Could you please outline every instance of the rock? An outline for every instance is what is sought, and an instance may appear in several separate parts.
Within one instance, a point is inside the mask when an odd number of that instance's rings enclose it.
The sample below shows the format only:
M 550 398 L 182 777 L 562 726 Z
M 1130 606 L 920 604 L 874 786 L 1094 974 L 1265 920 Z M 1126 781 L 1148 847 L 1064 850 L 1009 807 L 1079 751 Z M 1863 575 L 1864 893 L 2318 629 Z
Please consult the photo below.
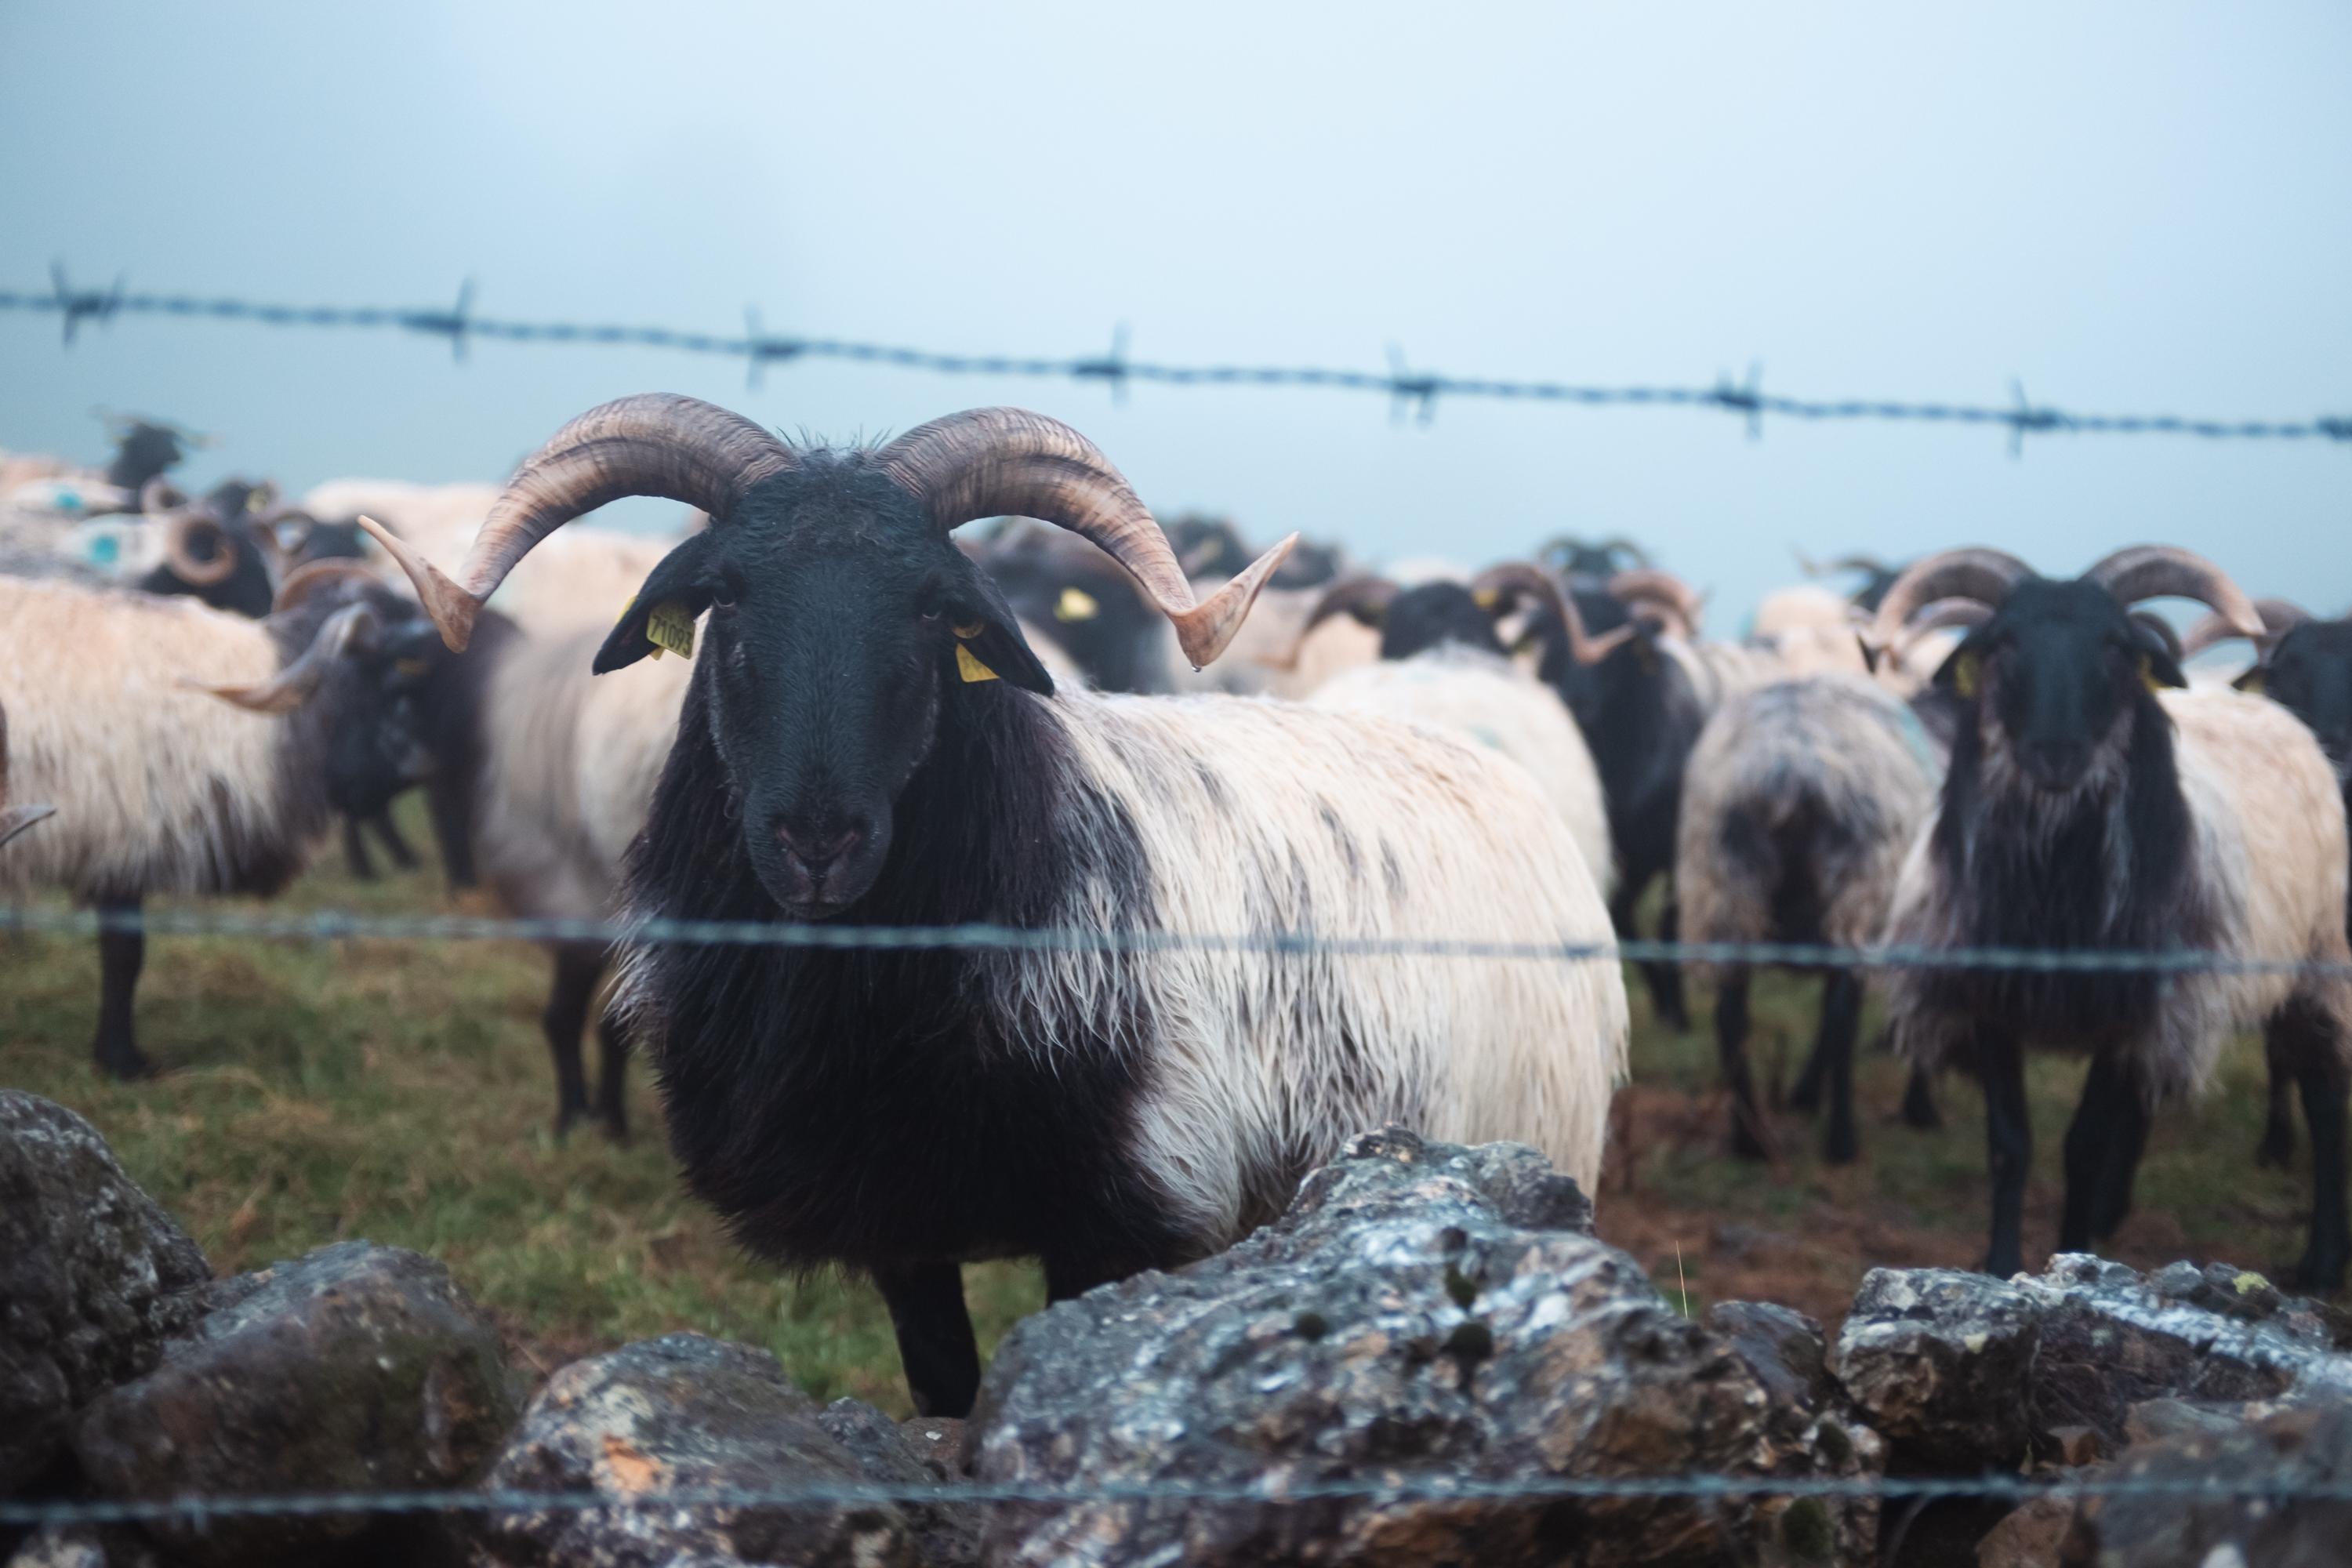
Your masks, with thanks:
M 162 1561 L 153 1546 L 128 1527 L 99 1527 L 78 1525 L 43 1529 L 26 1539 L 6 1561 L 6 1568 L 160 1568 Z
M 1321 1482 L 1499 1480 L 1721 1472 L 1748 1476 L 1859 1476 L 1875 1471 L 1882 1447 L 1874 1435 L 1798 1397 L 1803 1357 L 1780 1342 L 1793 1326 L 1759 1314 L 1743 1321 L 1757 1351 L 1676 1316 L 1630 1258 L 1591 1238 L 1582 1195 L 1531 1151 L 1509 1145 L 1454 1148 L 1392 1129 L 1355 1140 L 1339 1161 L 1309 1176 L 1284 1217 L 1227 1252 L 1173 1273 L 1147 1273 L 1056 1305 L 1016 1326 L 999 1349 L 972 1420 L 974 1470 L 981 1482 L 1067 1488 L 1168 1484 L 1304 1487 Z M 1552 1563 L 1616 1565 L 1758 1559 L 1786 1563 L 1861 1560 L 1869 1554 L 1875 1513 L 1867 1504 L 1765 1498 L 1732 1500 L 1413 1498 L 1134 1501 L 992 1508 L 982 1535 L 991 1563 Z M 1795 1403 L 1780 1403 L 1750 1360 L 1760 1359 Z
M 517 1400 L 495 1325 L 457 1289 L 441 1265 L 410 1252 L 353 1240 L 205 1289 L 203 1317 L 168 1345 L 154 1370 L 102 1395 L 76 1417 L 71 1443 L 86 1477 L 100 1496 L 149 1498 L 191 1494 L 444 1489 L 469 1482 L 513 1419 Z M 350 1540 L 380 1521 L 365 1515 L 215 1519 L 200 1532 L 172 1525 L 150 1529 L 178 1554 L 217 1563 L 271 1560 Z
M 1962 1468 L 2119 1452 L 2129 1440 L 2132 1410 L 2157 1399 L 2189 1402 L 2214 1413 L 2243 1405 L 2332 1402 L 2352 1398 L 2352 1356 L 2339 1348 L 2340 1327 L 2326 1308 L 2283 1297 L 2260 1276 L 2226 1268 L 2177 1264 L 2145 1278 L 2128 1268 L 2078 1255 L 2060 1255 L 2042 1275 L 2003 1281 L 1948 1270 L 1876 1270 L 1867 1277 L 1839 1336 L 1832 1368 L 1854 1403 L 1890 1442 L 1901 1462 Z
M 2086 1546 L 2082 1560 L 2107 1568 L 2317 1568 L 2345 1563 L 2352 1521 L 2352 1408 L 2336 1402 L 2273 1413 L 2231 1434 L 2198 1433 L 2134 1448 L 2109 1472 L 2140 1483 L 2180 1482 L 2180 1493 L 2122 1494 L 2085 1500 L 2075 1511 L 2074 1529 Z M 2336 1495 L 2324 1500 L 2284 1495 L 2293 1488 L 2333 1489 Z M 2199 1487 L 2224 1488 L 2209 1496 L 2195 1495 Z
M 211 1274 L 199 1248 L 167 1214 L 132 1183 L 90 1123 L 53 1102 L 19 1091 L 0 1089 L 0 1496 L 30 1483 L 64 1453 L 70 1413 L 117 1382 L 140 1375 L 156 1364 L 164 1337 L 192 1320 L 195 1290 Z
M 486 1480 L 488 1487 L 535 1491 L 591 1491 L 621 1499 L 656 1490 L 782 1489 L 932 1477 L 910 1449 L 901 1458 L 882 1436 L 891 1424 L 846 1413 L 835 1420 L 878 1463 L 899 1474 L 873 1477 L 768 1352 L 679 1332 L 564 1366 L 542 1387 Z M 918 1560 L 908 1517 L 896 1506 L 857 1502 L 825 1506 L 709 1507 L 483 1515 L 475 1523 L 479 1561 L 489 1563 L 597 1568 L 653 1568 L 676 1563 L 910 1568 Z
M 845 1397 L 824 1408 L 819 1424 L 849 1452 L 866 1479 L 878 1484 L 937 1487 L 963 1479 L 950 1468 L 956 1458 L 947 1428 L 961 1429 L 961 1421 L 921 1420 L 900 1425 L 869 1405 Z M 979 1506 L 904 1501 L 898 1505 L 913 1534 L 918 1558 L 929 1568 L 955 1568 L 979 1561 L 981 1510 Z M 908 1428 L 916 1428 L 926 1436 L 911 1436 Z
M 1832 1389 L 1825 1363 L 1826 1342 L 1820 1325 L 1801 1312 L 1773 1304 L 1733 1301 L 1716 1304 L 1705 1318 L 1706 1328 L 1723 1338 L 1762 1384 L 1777 1407 L 1798 1408 L 1822 1405 Z
M 899 1430 L 910 1447 L 919 1455 L 943 1482 L 964 1478 L 967 1469 L 964 1450 L 968 1423 L 960 1419 L 919 1416 L 899 1423 Z
M 1979 1568 L 2052 1568 L 2063 1563 L 2080 1560 L 2080 1546 L 2074 1542 L 2075 1507 L 2069 1500 L 2043 1498 L 2023 1505 L 2003 1518 L 1978 1544 L 1975 1560 Z
M 2265 1413 L 2260 1407 L 2201 1405 L 2169 1397 L 2143 1401 L 2131 1406 L 2124 1418 L 2126 1442 L 2133 1447 L 2165 1441 L 2179 1436 L 2200 1435 L 2220 1436 L 2236 1432 L 2257 1414 Z

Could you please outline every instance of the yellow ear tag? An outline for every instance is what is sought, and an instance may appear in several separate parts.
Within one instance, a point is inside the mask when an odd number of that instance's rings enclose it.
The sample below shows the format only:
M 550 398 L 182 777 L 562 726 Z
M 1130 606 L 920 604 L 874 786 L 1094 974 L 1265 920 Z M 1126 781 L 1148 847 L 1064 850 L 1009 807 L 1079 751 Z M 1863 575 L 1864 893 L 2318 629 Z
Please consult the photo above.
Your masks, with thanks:
M 694 616 L 685 604 L 673 600 L 656 605 L 646 619 L 646 637 L 656 645 L 655 658 L 658 658 L 665 648 L 683 658 L 691 658 L 695 644 Z
M 2261 696 L 2264 694 L 2265 678 L 2262 670 L 2257 669 L 2249 672 L 2237 682 L 2237 689 L 2249 695 Z
M 2140 671 L 2144 685 L 2150 693 L 2155 694 L 2160 693 L 2165 688 L 2154 674 L 2150 658 L 2144 654 L 2140 661 Z
M 957 666 L 961 680 L 966 683 L 972 683 L 995 680 L 1000 679 L 996 673 L 973 655 L 965 644 L 959 642 L 956 647 Z
M 427 673 L 429 667 L 426 661 L 421 658 L 403 658 L 394 661 L 395 671 L 402 676 L 412 678 L 420 677 Z
M 1483 611 L 1492 612 L 1500 602 L 1500 595 L 1497 589 L 1491 587 L 1482 587 L 1474 591 L 1474 602 L 1477 607 Z
M 1961 655 L 1955 660 L 1952 671 L 1952 686 L 1957 694 L 1964 700 L 1973 700 L 1977 694 L 1979 672 L 1975 655 Z
M 1085 621 L 1096 617 L 1099 612 L 1098 603 L 1093 596 L 1074 586 L 1063 588 L 1054 612 L 1056 619 L 1066 623 Z

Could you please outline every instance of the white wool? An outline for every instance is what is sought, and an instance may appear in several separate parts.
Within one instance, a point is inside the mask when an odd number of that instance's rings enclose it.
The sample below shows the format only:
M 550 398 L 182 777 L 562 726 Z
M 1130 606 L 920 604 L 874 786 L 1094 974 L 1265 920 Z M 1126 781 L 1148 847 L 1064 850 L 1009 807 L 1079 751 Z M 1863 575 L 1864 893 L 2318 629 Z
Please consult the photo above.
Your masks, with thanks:
M 261 718 L 177 684 L 181 676 L 210 683 L 250 683 L 279 668 L 278 649 L 259 624 L 185 599 L 0 576 L 0 700 L 9 719 L 10 785 L 18 799 L 53 804 L 59 815 L 0 857 L 0 891 L 200 893 L 224 889 L 228 881 L 228 845 L 288 834 L 277 756 L 285 721 Z M 327 824 L 321 812 L 315 830 L 299 835 L 302 853 L 314 853 Z
M 1290 1194 L 1253 1190 L 1253 1177 L 1328 1158 L 1350 1134 L 1395 1120 L 1449 1142 L 1523 1141 L 1591 1189 L 1600 1171 L 1611 1092 L 1625 1075 L 1629 1015 L 1616 963 L 1376 954 L 1348 956 L 1185 949 L 1151 955 L 1145 965 L 1159 1041 L 1139 1113 L 1142 1158 L 1202 1234 L 1234 1236 L 1244 1220 L 1277 1211 Z M 1608 912 L 1566 826 L 1524 770 L 1496 753 L 1396 721 L 1270 701 L 1074 696 L 1049 704 L 1091 779 L 1120 803 L 1141 837 L 1164 930 L 1202 933 L 1307 931 L 1328 939 L 1491 940 L 1535 943 L 1609 942 Z M 1056 954 L 1035 968 L 1074 1007 L 1046 1009 L 1074 1020 L 1088 1015 L 1082 997 L 1112 973 L 1097 954 Z M 1116 924 L 1108 888 L 1078 920 Z
M 1615 887 L 1613 852 L 1599 773 L 1580 730 L 1555 692 L 1500 656 L 1452 645 L 1426 651 L 1409 659 L 1379 661 L 1341 672 L 1317 689 L 1308 700 L 1315 706 L 1384 716 L 1426 726 L 1497 752 L 1528 770 L 1568 828 L 1604 899 Z
M 2344 931 L 2348 849 L 2345 814 L 2334 773 L 2309 731 L 2282 708 L 2228 689 L 2165 690 L 2158 699 L 2176 726 L 2176 763 L 2195 832 L 2193 857 L 2220 927 L 2217 944 L 2224 952 L 2269 961 L 2352 962 Z M 2173 978 L 2150 1034 L 2123 1047 L 2144 1080 L 2157 1095 L 2202 1088 L 2231 1037 L 2258 1026 L 2293 995 L 2301 994 L 2331 1014 L 2337 1038 L 2352 1055 L 2352 984 L 2336 976 L 2200 973 Z M 1940 811 L 1920 827 L 1906 856 L 1887 932 L 1892 942 L 1954 945 L 1963 939 L 1929 843 Z M 1908 1053 L 1936 1060 L 1964 1045 L 1968 1020 L 1932 1014 L 1901 971 L 1888 985 L 1898 1045 Z
M 1770 642 L 1789 632 L 1847 631 L 1850 638 L 1853 605 L 1849 599 L 1818 584 L 1805 584 L 1782 588 L 1767 595 L 1759 603 L 1751 622 L 1750 636 L 1758 641 Z

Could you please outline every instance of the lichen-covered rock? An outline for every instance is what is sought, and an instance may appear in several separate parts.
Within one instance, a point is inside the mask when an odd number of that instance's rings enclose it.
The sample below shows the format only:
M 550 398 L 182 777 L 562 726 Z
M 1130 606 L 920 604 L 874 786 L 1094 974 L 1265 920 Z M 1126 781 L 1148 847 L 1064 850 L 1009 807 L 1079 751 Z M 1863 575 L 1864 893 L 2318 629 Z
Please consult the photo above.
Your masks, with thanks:
M 33 1480 L 64 1451 L 70 1413 L 117 1382 L 142 1374 L 155 1364 L 164 1337 L 185 1324 L 195 1312 L 194 1290 L 211 1277 L 200 1249 L 167 1214 L 130 1180 L 94 1127 L 60 1105 L 21 1091 L 0 1089 L 0 1495 Z
M 1832 1367 L 1849 1396 L 1907 1462 L 1966 1468 L 2119 1451 L 2130 1441 L 2133 1408 L 2168 1399 L 2219 1412 L 2250 1403 L 2339 1401 L 2352 1398 L 2352 1356 L 2340 1349 L 2338 1316 L 2313 1303 L 2284 1298 L 2259 1276 L 2218 1266 L 2175 1265 L 2150 1276 L 2083 1255 L 2060 1255 L 2043 1274 L 2005 1281 L 1949 1270 L 1875 1270 L 1866 1278 L 1838 1338 Z
M 656 1492 L 787 1489 L 933 1479 L 910 1454 L 905 1458 L 920 1477 L 870 1475 L 768 1352 L 679 1332 L 573 1363 L 558 1371 L 536 1396 L 485 1483 L 491 1488 L 538 1492 L 593 1492 L 624 1500 Z M 895 1506 L 859 1502 L 817 1506 L 646 1508 L 480 1516 L 474 1526 L 479 1561 L 539 1568 L 668 1568 L 673 1563 L 791 1565 L 794 1568 L 909 1568 L 918 1562 L 908 1519 Z M 842 1417 L 866 1442 L 866 1424 Z M 874 1436 L 872 1453 L 887 1451 Z
M 6 1561 L 6 1568 L 158 1568 L 163 1561 L 153 1545 L 128 1526 L 100 1527 L 76 1525 L 46 1528 L 27 1537 Z
M 2105 1473 L 2143 1484 L 2179 1483 L 2179 1492 L 2129 1492 L 2084 1500 L 2072 1523 L 2082 1561 L 2107 1568 L 2336 1568 L 2352 1552 L 2352 1407 L 2336 1401 L 2276 1412 L 2231 1433 L 2196 1433 L 2135 1448 Z M 2294 1497 L 2295 1488 L 2330 1491 L 2326 1498 Z
M 1391 1130 L 1357 1139 L 1339 1162 L 1310 1175 L 1286 1215 L 1229 1251 L 1174 1273 L 1148 1273 L 1057 1305 L 1015 1327 L 997 1352 L 972 1420 L 978 1479 L 1075 1489 L 1108 1485 L 1263 1485 L 1272 1496 L 1312 1483 L 1610 1477 L 1863 1475 L 1877 1466 L 1877 1438 L 1804 1402 L 1781 1405 L 1730 1341 L 1675 1315 L 1630 1258 L 1591 1238 L 1583 1197 L 1531 1151 L 1509 1145 L 1454 1148 Z M 1765 1499 L 1297 1498 L 1263 1502 L 1124 1500 L 992 1509 L 982 1533 L 989 1563 L 1669 1564 L 1747 1559 L 1803 1563 L 1866 1558 L 1875 1522 L 1867 1504 Z M 1790 1393 L 1803 1378 L 1782 1369 L 1772 1375 Z
M 872 1406 L 845 1397 L 825 1407 L 818 1417 L 820 1425 L 849 1452 L 866 1479 L 877 1484 L 939 1487 L 961 1479 L 954 1468 L 954 1447 L 949 1433 L 964 1424 L 936 1419 L 898 1424 Z M 960 1568 L 978 1562 L 982 1510 L 977 1505 L 905 1500 L 898 1505 L 912 1531 L 919 1559 L 929 1568 Z
M 101 1496 L 151 1498 L 192 1494 L 441 1489 L 470 1482 L 514 1417 L 518 1397 L 495 1325 L 455 1286 L 441 1265 L 414 1253 L 353 1240 L 207 1288 L 201 1318 L 169 1344 L 154 1370 L 102 1395 L 75 1417 L 72 1445 L 87 1480 Z M 362 1515 L 210 1520 L 201 1531 L 160 1525 L 152 1529 L 177 1554 L 220 1563 L 268 1560 L 355 1537 L 376 1522 Z

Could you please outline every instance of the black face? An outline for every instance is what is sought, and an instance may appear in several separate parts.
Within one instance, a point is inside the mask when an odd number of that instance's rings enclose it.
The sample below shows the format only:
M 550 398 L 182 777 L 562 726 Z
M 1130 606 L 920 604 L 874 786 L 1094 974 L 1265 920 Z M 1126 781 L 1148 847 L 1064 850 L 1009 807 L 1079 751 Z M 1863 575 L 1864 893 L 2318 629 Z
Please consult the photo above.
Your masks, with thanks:
M 1505 651 L 1496 633 L 1490 615 L 1463 584 L 1448 582 L 1432 582 L 1402 590 L 1391 600 L 1375 623 L 1381 634 L 1381 655 L 1384 659 L 1399 659 L 1449 644 L 1500 654 Z
M 419 693 L 437 662 L 456 658 L 442 645 L 437 631 L 409 600 L 373 588 L 339 595 L 331 603 L 348 604 L 363 595 L 377 607 L 382 622 L 374 634 L 360 639 L 327 678 L 319 699 L 331 717 L 326 758 L 328 799 L 340 814 L 363 817 L 383 811 L 401 793 L 423 782 L 433 771 L 420 718 Z
M 2352 774 L 2352 620 L 2299 623 L 2282 637 L 2263 666 L 2242 679 L 2241 685 L 2258 689 L 2288 709 L 2314 732 L 2341 780 Z
M 2088 583 L 2029 579 L 2013 590 L 1990 620 L 1972 632 L 1939 670 L 1936 681 L 1963 701 L 1975 704 L 1980 729 L 1994 732 L 2025 780 L 2042 792 L 2066 793 L 2081 785 L 2099 757 L 2121 755 L 2114 744 L 2126 721 L 2142 713 L 2150 684 L 2184 685 L 2180 672 L 2158 637 L 2133 620 L 2106 591 Z
M 844 912 L 871 887 L 889 853 L 895 801 L 929 754 L 944 703 L 995 700 L 1004 683 L 1048 695 L 1052 683 L 1017 631 L 1010 606 L 981 571 L 933 528 L 912 500 L 857 455 L 811 455 L 805 467 L 759 485 L 728 519 L 679 546 L 657 567 L 596 658 L 600 674 L 648 654 L 647 618 L 665 605 L 708 616 L 698 651 L 693 700 L 703 701 L 751 870 L 789 919 L 813 921 Z
M 984 568 L 1019 619 L 1051 637 L 1099 690 L 1147 692 L 1164 689 L 1167 657 L 1163 617 L 1143 599 L 1131 578 L 1102 552 L 1071 535 L 1033 524 L 982 552 Z
M 142 421 L 133 423 L 121 438 L 106 476 L 110 483 L 134 492 L 150 480 L 179 464 L 184 455 L 177 432 Z
M 1536 639 L 1543 650 L 1538 673 L 1541 679 L 1559 692 L 1588 739 L 1595 743 L 1612 722 L 1612 710 L 1640 700 L 1633 691 L 1662 668 L 1651 634 L 1644 630 L 1591 667 L 1578 664 L 1570 653 L 1566 629 L 1549 609 L 1538 608 L 1528 624 L 1526 636 Z M 1598 636 L 1625 624 L 1632 618 L 1623 604 L 1596 586 L 1571 584 L 1569 591 L 1588 634 Z

